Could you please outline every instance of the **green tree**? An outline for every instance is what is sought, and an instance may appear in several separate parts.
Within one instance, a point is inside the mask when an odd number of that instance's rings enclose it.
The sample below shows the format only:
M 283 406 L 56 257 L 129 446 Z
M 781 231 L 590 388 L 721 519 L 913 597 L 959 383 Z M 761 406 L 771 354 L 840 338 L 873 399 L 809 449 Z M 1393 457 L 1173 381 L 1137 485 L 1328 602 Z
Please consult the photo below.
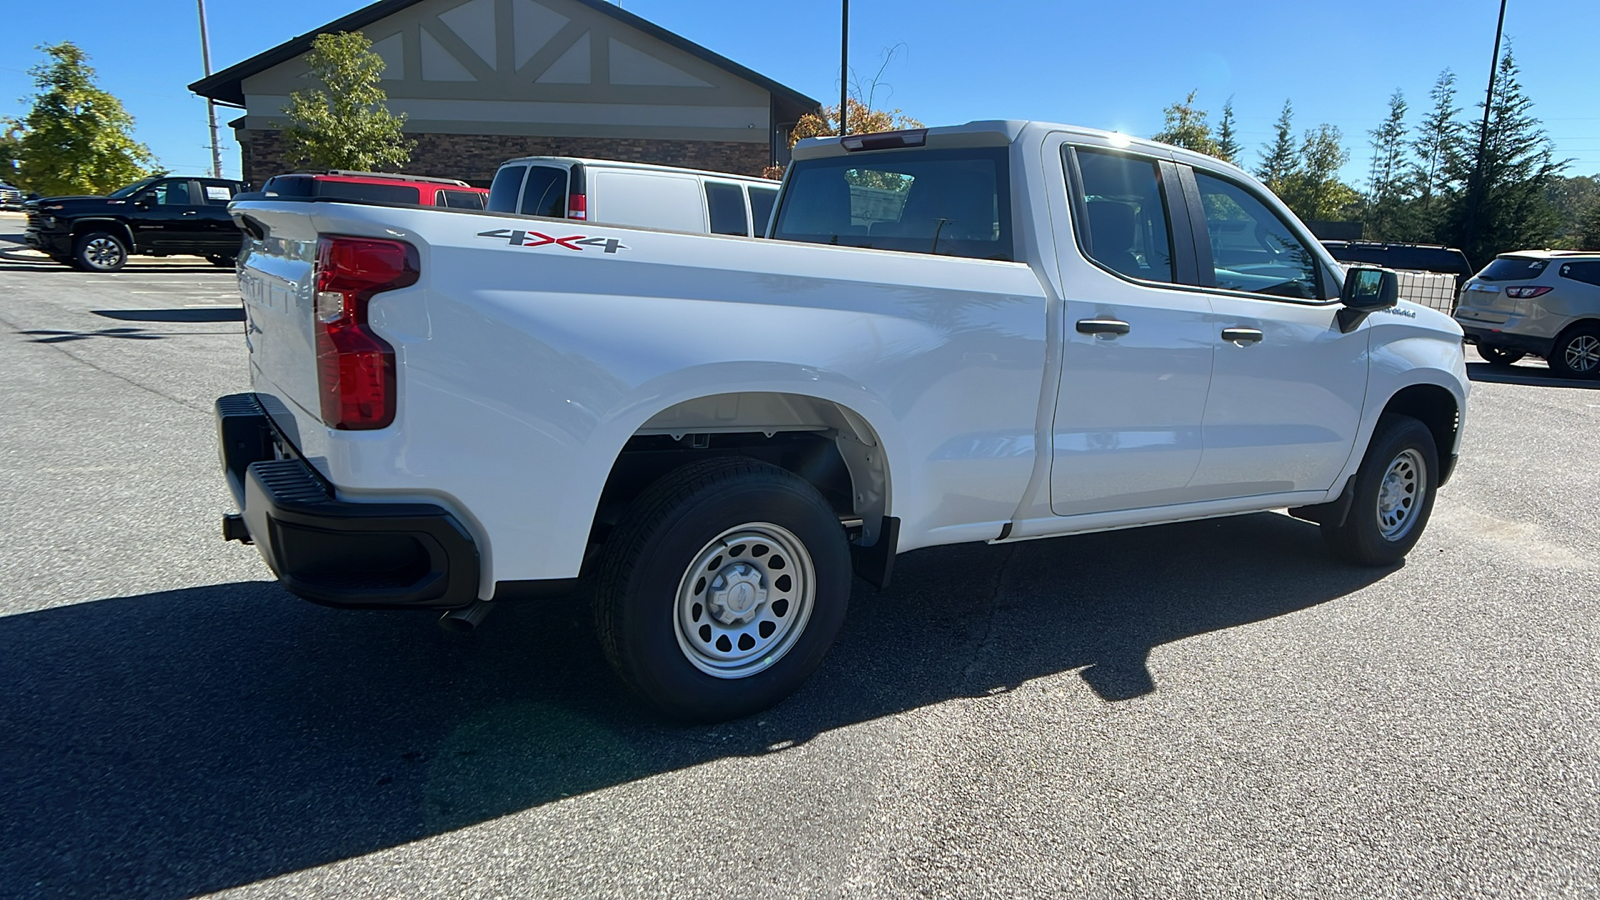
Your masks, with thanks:
M 1289 181 L 1297 172 L 1299 164 L 1299 152 L 1293 135 L 1292 122 L 1293 113 L 1291 102 L 1286 99 L 1280 116 L 1276 123 L 1274 140 L 1263 149 L 1261 162 L 1255 172 L 1256 176 L 1272 191 L 1282 196 Z
M 1456 102 L 1455 74 L 1446 68 L 1439 75 L 1429 94 L 1432 107 L 1416 130 L 1416 136 L 1411 145 L 1412 160 L 1408 177 L 1408 202 L 1404 205 L 1398 226 L 1400 238 L 1420 242 L 1438 241 L 1439 225 L 1444 215 L 1450 187 L 1449 172 L 1456 170 L 1462 153 L 1463 127 L 1459 120 L 1461 110 Z
M 1217 149 L 1217 156 L 1225 161 L 1238 165 L 1242 148 L 1237 139 L 1236 123 L 1231 96 L 1225 103 L 1216 133 Z
M 1593 212 L 1600 211 L 1600 175 L 1571 177 L 1555 176 L 1546 188 L 1545 196 L 1557 220 L 1556 234 L 1552 246 L 1567 249 L 1587 249 L 1583 244 L 1581 238 L 1584 223 Z
M 1305 133 L 1293 170 L 1283 181 L 1283 189 L 1276 192 L 1301 219 L 1337 219 L 1350 214 L 1360 198 L 1358 191 L 1339 180 L 1338 173 L 1351 155 L 1342 145 L 1342 134 L 1337 127 L 1325 123 Z
M 1393 239 L 1398 229 L 1398 221 L 1403 204 L 1404 168 L 1407 151 L 1405 117 L 1407 106 L 1402 92 L 1397 89 L 1390 97 L 1388 115 L 1378 127 L 1369 132 L 1373 152 L 1363 218 L 1366 237 L 1385 240 Z
M 1480 265 L 1502 251 L 1550 245 L 1558 222 L 1545 193 L 1547 188 L 1568 162 L 1555 160 L 1553 144 L 1531 112 L 1532 103 L 1517 79 L 1518 69 L 1509 47 L 1499 63 L 1494 95 L 1489 100 L 1487 130 L 1480 120 L 1470 131 L 1470 152 L 1450 161 L 1445 168 L 1453 197 L 1441 227 L 1443 239 L 1464 251 L 1473 265 Z
M 1207 112 L 1194 106 L 1197 92 L 1192 90 L 1183 101 L 1170 105 L 1164 110 L 1165 124 L 1161 131 L 1152 136 L 1153 140 L 1188 149 L 1215 157 L 1220 157 L 1218 142 L 1212 134 L 1207 118 Z
M 15 153 L 20 159 L 19 178 L 28 189 L 46 195 L 107 193 L 150 174 L 155 164 L 149 149 L 132 138 L 133 119 L 118 99 L 98 86 L 87 54 L 69 41 L 37 48 L 49 58 L 29 70 L 38 92 L 18 131 L 14 122 L 9 130 Z
M 306 57 L 311 73 L 327 90 L 294 91 L 284 111 L 290 122 L 283 128 L 286 156 L 292 166 L 377 171 L 399 169 L 409 161 L 414 144 L 401 133 L 406 116 L 390 114 L 384 105 L 386 94 L 379 84 L 385 62 L 371 48 L 371 42 L 360 32 L 318 35 Z
M 1575 249 L 1585 249 L 1600 250 L 1600 202 L 1590 204 L 1587 212 L 1580 222 L 1576 232 Z

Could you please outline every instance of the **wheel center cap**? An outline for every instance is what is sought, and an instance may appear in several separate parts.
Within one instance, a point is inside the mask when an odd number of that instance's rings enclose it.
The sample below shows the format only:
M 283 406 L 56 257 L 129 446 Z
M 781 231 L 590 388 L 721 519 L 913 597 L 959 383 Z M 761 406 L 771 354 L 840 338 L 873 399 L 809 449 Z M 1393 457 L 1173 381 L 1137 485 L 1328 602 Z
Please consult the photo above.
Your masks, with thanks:
M 745 563 L 737 563 L 723 569 L 712 582 L 708 598 L 712 614 L 725 625 L 750 621 L 765 601 L 767 593 L 761 582 L 761 574 L 752 566 Z

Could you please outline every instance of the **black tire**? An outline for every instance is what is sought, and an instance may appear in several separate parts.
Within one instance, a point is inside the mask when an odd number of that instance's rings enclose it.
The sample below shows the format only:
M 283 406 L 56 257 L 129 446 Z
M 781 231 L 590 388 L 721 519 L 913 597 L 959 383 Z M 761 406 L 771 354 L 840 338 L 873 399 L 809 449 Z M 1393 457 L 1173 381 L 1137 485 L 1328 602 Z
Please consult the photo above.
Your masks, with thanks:
M 1548 365 L 1553 372 L 1561 377 L 1585 379 L 1600 378 L 1600 324 L 1586 322 L 1572 326 L 1556 339 L 1548 359 Z
M 1346 561 L 1365 566 L 1387 566 L 1401 561 L 1421 537 L 1432 511 L 1440 471 L 1436 444 L 1431 432 L 1421 421 L 1406 415 L 1385 414 L 1379 421 L 1350 489 L 1355 493 L 1343 523 L 1323 522 L 1321 532 L 1334 553 Z M 1386 492 L 1385 483 L 1392 473 L 1397 478 Z M 1412 474 L 1411 488 L 1406 490 L 1407 472 Z
M 602 649 L 623 683 L 669 719 L 711 723 L 741 717 L 770 707 L 796 690 L 818 668 L 844 619 L 853 580 L 848 544 L 836 513 L 812 485 L 780 468 L 746 458 L 717 458 L 681 467 L 645 490 L 609 540 L 596 587 L 596 626 Z M 726 625 L 723 616 L 749 615 L 749 620 Z M 711 659 L 722 651 L 745 661 Z M 804 596 L 807 583 L 815 586 L 809 600 Z
M 1480 357 L 1486 362 L 1495 366 L 1509 366 L 1521 360 L 1526 355 L 1524 351 L 1516 350 L 1511 350 L 1479 344 L 1476 349 Z
M 114 272 L 123 268 L 127 261 L 128 249 L 122 239 L 108 232 L 92 232 L 80 236 L 75 243 L 73 260 L 76 267 L 84 271 L 104 273 Z

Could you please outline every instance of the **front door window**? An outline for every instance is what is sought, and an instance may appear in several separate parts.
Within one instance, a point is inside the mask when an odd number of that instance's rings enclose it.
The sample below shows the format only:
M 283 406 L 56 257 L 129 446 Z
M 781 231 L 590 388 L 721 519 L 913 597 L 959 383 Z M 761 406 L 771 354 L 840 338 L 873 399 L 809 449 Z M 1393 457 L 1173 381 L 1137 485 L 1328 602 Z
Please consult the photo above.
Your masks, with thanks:
M 1316 257 L 1285 222 L 1262 202 L 1238 185 L 1196 170 L 1194 174 L 1202 201 L 1214 269 L 1215 285 L 1222 289 L 1298 299 L 1317 299 L 1322 296 Z

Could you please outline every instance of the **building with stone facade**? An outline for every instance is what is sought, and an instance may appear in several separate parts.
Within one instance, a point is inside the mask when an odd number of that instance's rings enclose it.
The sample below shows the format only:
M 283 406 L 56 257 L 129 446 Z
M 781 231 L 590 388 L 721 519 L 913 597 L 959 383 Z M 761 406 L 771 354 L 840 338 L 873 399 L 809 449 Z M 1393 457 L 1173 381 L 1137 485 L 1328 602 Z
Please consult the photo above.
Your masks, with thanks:
M 818 102 L 603 0 L 382 0 L 189 85 L 193 92 L 245 112 L 231 123 L 241 149 L 242 179 L 256 184 L 287 169 L 279 127 L 291 92 L 322 87 L 310 74 L 304 57 L 318 34 L 361 31 L 387 63 L 382 82 L 390 112 L 406 114 L 405 132 L 417 142 L 407 173 L 457 178 L 485 186 L 502 160 L 522 155 L 568 155 L 640 161 L 755 175 L 771 163 L 788 161 L 788 133 L 801 115 L 819 108 Z

